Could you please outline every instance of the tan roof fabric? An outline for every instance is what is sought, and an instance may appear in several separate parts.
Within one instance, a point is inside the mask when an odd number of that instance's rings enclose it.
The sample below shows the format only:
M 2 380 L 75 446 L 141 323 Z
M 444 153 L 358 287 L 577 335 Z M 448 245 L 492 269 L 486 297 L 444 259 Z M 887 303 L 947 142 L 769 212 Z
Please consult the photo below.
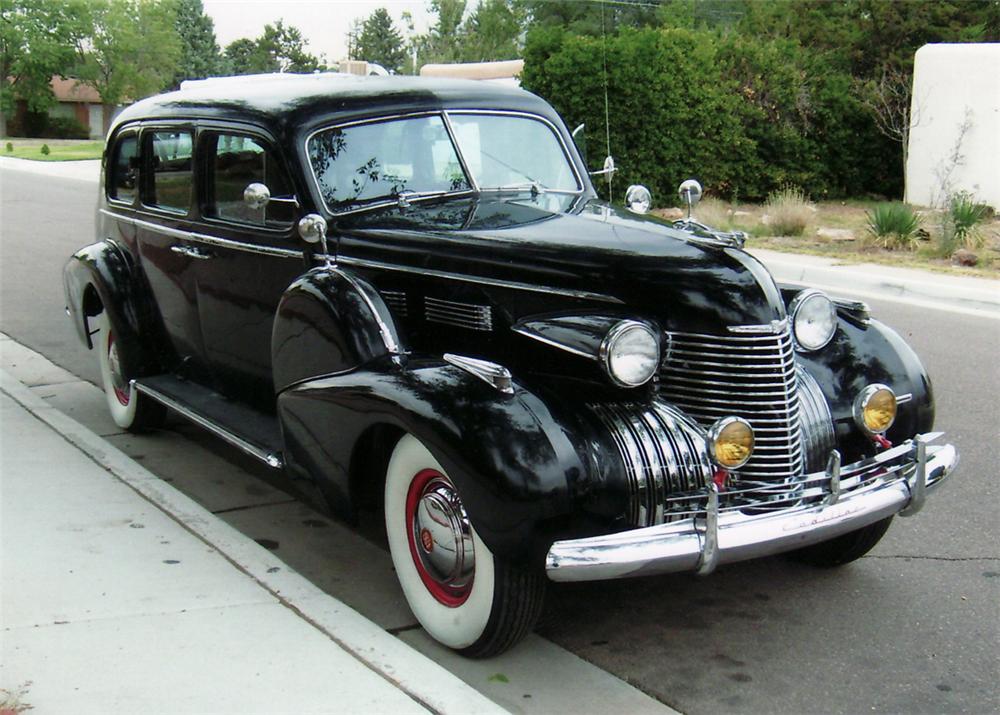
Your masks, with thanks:
M 524 59 L 477 63 L 431 64 L 423 65 L 420 70 L 420 76 L 476 79 L 483 80 L 512 78 L 520 75 L 524 66 Z

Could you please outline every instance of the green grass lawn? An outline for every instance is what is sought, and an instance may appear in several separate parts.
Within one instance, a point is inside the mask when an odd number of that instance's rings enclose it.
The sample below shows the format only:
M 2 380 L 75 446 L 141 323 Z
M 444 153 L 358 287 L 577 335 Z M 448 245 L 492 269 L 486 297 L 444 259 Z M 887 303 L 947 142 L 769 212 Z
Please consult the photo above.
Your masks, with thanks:
M 100 159 L 103 151 L 103 141 L 97 140 L 74 140 L 10 138 L 0 139 L 0 156 L 43 161 L 66 161 Z M 42 146 L 48 146 L 49 154 L 42 154 Z

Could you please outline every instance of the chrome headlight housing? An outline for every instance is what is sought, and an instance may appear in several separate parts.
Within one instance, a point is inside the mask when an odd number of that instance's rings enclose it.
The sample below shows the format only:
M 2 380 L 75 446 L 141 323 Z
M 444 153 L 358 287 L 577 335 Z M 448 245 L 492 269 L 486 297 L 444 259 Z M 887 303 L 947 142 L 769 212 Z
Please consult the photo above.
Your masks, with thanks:
M 837 326 L 836 308 L 831 299 L 819 290 L 807 289 L 798 293 L 789 304 L 788 312 L 792 325 L 792 331 L 796 348 L 804 352 L 815 351 L 827 345 L 835 334 Z
M 607 333 L 600 347 L 599 356 L 601 362 L 612 381 L 621 387 L 636 387 L 649 381 L 656 372 L 659 362 L 659 341 L 653 330 L 646 324 L 630 320 L 624 320 L 615 324 Z

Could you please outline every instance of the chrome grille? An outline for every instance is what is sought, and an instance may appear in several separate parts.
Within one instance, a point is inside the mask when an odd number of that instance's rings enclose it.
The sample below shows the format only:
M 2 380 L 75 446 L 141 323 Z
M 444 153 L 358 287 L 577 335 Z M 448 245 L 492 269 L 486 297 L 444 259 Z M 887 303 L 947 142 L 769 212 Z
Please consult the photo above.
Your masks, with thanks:
M 473 330 L 492 331 L 492 314 L 489 306 L 425 297 L 425 317 L 427 321 L 452 325 Z
M 675 332 L 668 333 L 668 351 L 659 373 L 659 394 L 707 428 L 719 418 L 735 414 L 749 421 L 755 431 L 756 445 L 752 458 L 735 476 L 746 486 L 761 482 L 761 497 L 769 501 L 783 492 L 773 486 L 803 473 L 803 462 L 796 371 L 791 335 L 786 324 L 777 333 L 753 334 L 740 330 L 738 335 L 724 336 Z
M 698 426 L 671 406 L 655 400 L 651 405 L 611 404 L 594 404 L 589 407 L 609 431 L 616 445 L 625 468 L 629 498 L 629 523 L 636 527 L 650 526 L 684 518 L 703 499 L 704 489 L 711 477 L 713 470 L 707 456 L 704 436 Z

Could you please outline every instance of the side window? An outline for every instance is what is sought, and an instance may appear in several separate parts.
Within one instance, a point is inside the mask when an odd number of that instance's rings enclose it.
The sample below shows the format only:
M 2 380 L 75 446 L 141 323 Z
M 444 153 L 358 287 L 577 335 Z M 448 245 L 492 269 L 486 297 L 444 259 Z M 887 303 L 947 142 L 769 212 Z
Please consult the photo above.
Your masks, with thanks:
M 152 171 L 152 179 L 149 185 L 150 194 L 144 202 L 148 205 L 162 209 L 186 214 L 190 206 L 192 191 L 192 134 L 187 131 L 153 131 L 149 135 L 147 146 L 150 153 L 150 164 Z
M 263 183 L 269 188 L 272 197 L 287 197 L 293 193 L 291 185 L 276 156 L 257 139 L 243 135 L 211 133 L 206 139 L 206 160 L 208 171 L 207 194 L 203 212 L 205 216 L 241 223 L 275 228 L 287 226 L 293 219 L 293 205 L 274 201 L 260 209 L 252 209 L 244 203 L 243 192 L 250 183 Z
M 138 174 L 137 164 L 138 148 L 138 140 L 136 134 L 127 134 L 119 138 L 112 154 L 113 158 L 107 172 L 107 194 L 112 199 L 128 203 L 133 203 L 136 195 Z

